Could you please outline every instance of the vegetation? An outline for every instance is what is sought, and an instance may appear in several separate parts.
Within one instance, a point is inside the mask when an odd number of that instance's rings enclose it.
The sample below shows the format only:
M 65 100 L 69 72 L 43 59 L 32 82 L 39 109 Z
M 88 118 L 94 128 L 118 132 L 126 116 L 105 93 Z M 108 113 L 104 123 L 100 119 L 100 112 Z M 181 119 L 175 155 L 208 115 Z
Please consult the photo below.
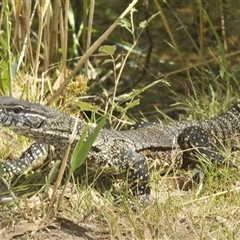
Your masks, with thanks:
M 165 121 L 188 119 L 208 119 L 224 111 L 234 104 L 239 96 L 239 29 L 240 1 L 198 1 L 176 0 L 172 1 L 152 0 L 117 1 L 113 0 L 37 1 L 13 1 L 3 0 L 0 4 L 1 13 L 0 22 L 0 87 L 1 95 L 12 95 L 16 97 L 46 104 L 72 115 L 80 114 L 86 121 L 96 122 L 104 115 L 108 117 L 106 127 L 117 129 L 129 128 L 134 122 L 142 120 Z M 155 171 L 151 171 L 151 184 L 153 189 L 150 202 L 145 207 L 136 202 L 136 212 L 132 211 L 128 203 L 123 203 L 117 207 L 113 205 L 113 198 L 105 184 L 98 180 L 98 176 L 93 176 L 94 181 L 85 173 L 83 179 L 73 180 L 60 187 L 54 181 L 59 163 L 53 163 L 17 180 L 16 185 L 11 193 L 14 201 L 5 203 L 1 197 L 0 214 L 0 239 L 66 239 L 172 239 L 238 239 L 240 235 L 239 227 L 240 217 L 239 198 L 238 194 L 240 177 L 237 171 L 233 169 L 212 167 L 207 169 L 203 188 L 197 196 L 198 188 L 197 184 L 187 185 L 188 191 L 182 190 L 182 185 L 186 186 L 186 179 L 191 179 L 191 172 L 181 171 L 164 176 Z M 3 141 L 1 158 L 16 157 L 30 144 L 29 139 L 11 134 L 4 129 L 1 135 Z M 239 155 L 232 153 L 227 145 L 223 152 L 226 157 L 239 165 Z

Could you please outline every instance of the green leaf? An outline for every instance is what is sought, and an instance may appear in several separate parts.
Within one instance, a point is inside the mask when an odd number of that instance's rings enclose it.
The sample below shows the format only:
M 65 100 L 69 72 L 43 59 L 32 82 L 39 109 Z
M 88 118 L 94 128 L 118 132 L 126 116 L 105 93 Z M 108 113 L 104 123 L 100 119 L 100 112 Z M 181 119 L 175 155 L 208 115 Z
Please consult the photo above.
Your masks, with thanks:
M 139 28 L 145 28 L 147 25 L 147 21 L 145 20 L 141 22 L 140 21 Z
M 137 99 L 131 102 L 127 102 L 126 105 L 127 109 L 133 108 L 138 105 L 139 105 L 140 101 L 140 99 Z
M 119 25 L 122 27 L 126 28 L 130 28 L 131 26 L 131 24 L 128 19 L 124 18 L 120 20 Z
M 115 52 L 116 50 L 116 45 L 103 45 L 105 46 L 101 46 L 99 49 L 99 51 L 100 51 L 112 56 Z
M 105 62 L 101 63 L 103 64 L 101 65 L 109 63 L 113 63 L 113 60 L 111 59 L 107 59 L 103 61 Z
M 81 101 L 77 101 L 79 102 L 76 102 L 76 105 L 80 108 L 82 109 L 80 110 L 87 111 L 96 111 L 100 108 L 98 106 L 94 106 L 86 102 Z
M 108 114 L 106 114 L 97 125 L 87 138 L 86 139 L 87 133 L 89 132 L 89 128 L 88 124 L 84 129 L 80 139 L 79 140 L 75 148 L 71 159 L 70 172 L 71 173 L 72 173 L 78 168 L 80 167 L 85 160 L 92 146 L 100 131 L 104 125 L 108 116 Z
M 117 104 L 116 109 L 117 111 L 121 113 L 125 111 L 126 110 L 122 107 L 118 105 Z

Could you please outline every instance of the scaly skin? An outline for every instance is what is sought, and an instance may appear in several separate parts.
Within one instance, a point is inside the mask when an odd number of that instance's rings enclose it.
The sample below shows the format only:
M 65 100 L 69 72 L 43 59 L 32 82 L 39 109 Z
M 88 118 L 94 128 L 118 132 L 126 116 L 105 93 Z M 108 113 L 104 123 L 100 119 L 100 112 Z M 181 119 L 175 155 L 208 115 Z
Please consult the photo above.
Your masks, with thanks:
M 229 138 L 236 134 L 240 134 L 240 102 L 228 111 L 220 116 L 207 121 L 194 121 L 178 122 L 165 125 L 159 123 L 151 124 L 126 131 L 120 131 L 103 129 L 101 130 L 90 151 L 86 160 L 88 167 L 95 170 L 100 168 L 109 173 L 117 175 L 128 174 L 128 181 L 131 189 L 135 195 L 144 196 L 148 196 L 150 192 L 147 161 L 156 161 L 162 169 L 166 170 L 185 167 L 191 162 L 188 155 L 182 155 L 179 145 L 183 149 L 192 147 L 199 148 L 198 153 L 205 155 L 211 160 L 217 160 L 221 162 L 224 160 L 219 154 L 211 156 L 210 149 L 216 150 L 210 141 L 213 137 L 222 140 Z M 11 129 L 17 133 L 23 135 L 36 141 L 17 161 L 11 161 L 2 165 L 7 175 L 17 175 L 26 170 L 28 166 L 41 164 L 48 152 L 48 145 L 54 146 L 55 150 L 53 159 L 62 159 L 67 148 L 71 137 L 74 126 L 77 120 L 76 136 L 71 146 L 72 152 L 81 135 L 86 125 L 85 123 L 56 110 L 46 106 L 16 99 L 11 97 L 0 97 L 0 125 Z M 206 147 L 209 146 L 209 151 L 202 151 L 201 147 Z M 95 129 L 92 127 L 88 127 L 88 134 Z

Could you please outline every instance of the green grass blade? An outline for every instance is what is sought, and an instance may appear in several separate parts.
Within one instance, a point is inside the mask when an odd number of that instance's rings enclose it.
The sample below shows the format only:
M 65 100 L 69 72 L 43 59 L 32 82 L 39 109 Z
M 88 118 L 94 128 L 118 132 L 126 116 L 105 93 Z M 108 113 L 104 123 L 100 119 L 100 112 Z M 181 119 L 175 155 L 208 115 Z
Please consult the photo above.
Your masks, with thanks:
M 106 114 L 97 125 L 96 127 L 85 141 L 84 140 L 86 136 L 88 130 L 88 126 L 86 126 L 81 137 L 78 142 L 74 150 L 71 160 L 70 173 L 72 173 L 83 163 L 89 152 L 92 146 L 100 131 L 104 125 L 108 116 L 108 114 Z

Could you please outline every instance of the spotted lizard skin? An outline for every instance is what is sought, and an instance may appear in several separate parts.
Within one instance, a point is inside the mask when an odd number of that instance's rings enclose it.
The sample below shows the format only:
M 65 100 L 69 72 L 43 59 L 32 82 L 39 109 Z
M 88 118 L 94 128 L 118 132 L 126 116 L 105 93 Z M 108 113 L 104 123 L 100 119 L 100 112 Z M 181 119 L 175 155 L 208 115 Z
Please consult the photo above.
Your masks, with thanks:
M 125 131 L 102 129 L 94 142 L 85 162 L 88 167 L 93 170 L 102 169 L 102 171 L 116 175 L 127 175 L 129 186 L 135 196 L 147 196 L 150 194 L 149 177 L 149 166 L 154 162 L 163 172 L 173 169 L 185 167 L 192 162 L 192 152 L 188 153 L 182 153 L 183 150 L 200 147 L 198 151 L 200 154 L 205 155 L 212 161 L 224 162 L 224 158 L 218 153 L 214 155 L 211 150 L 216 150 L 214 146 L 211 142 L 211 139 L 224 140 L 240 134 L 240 103 L 238 103 L 229 110 L 218 117 L 203 121 L 192 121 L 178 122 L 167 124 L 162 124 L 158 123 L 139 126 L 133 129 Z M 71 153 L 72 153 L 86 126 L 84 122 L 67 115 L 52 108 L 39 104 L 17 99 L 10 97 L 4 96 L 0 98 L 0 125 L 10 129 L 18 134 L 23 135 L 36 141 L 22 154 L 18 160 L 4 163 L 3 167 L 6 177 L 20 174 L 26 171 L 32 165 L 41 165 L 48 154 L 50 144 L 55 149 L 51 159 L 62 159 L 67 148 L 76 122 L 77 120 L 76 135 L 71 146 Z M 94 131 L 94 127 L 89 126 L 87 135 Z

